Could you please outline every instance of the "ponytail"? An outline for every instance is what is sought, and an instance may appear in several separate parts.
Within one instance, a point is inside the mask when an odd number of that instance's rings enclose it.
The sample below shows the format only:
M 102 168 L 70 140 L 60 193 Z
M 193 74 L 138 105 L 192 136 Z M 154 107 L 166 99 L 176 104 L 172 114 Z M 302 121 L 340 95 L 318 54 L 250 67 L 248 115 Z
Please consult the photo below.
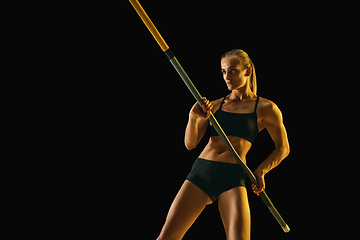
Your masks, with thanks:
M 256 76 L 255 67 L 252 61 L 250 60 L 251 63 L 252 73 L 250 77 L 250 87 L 252 91 L 256 96 L 257 93 L 257 85 Z

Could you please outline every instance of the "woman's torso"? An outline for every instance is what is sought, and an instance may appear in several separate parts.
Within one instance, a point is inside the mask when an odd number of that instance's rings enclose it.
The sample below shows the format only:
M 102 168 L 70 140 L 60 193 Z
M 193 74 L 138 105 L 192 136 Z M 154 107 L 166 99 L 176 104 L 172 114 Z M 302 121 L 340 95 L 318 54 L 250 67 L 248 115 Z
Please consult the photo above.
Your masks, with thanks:
M 230 115 L 228 117 L 250 118 L 250 120 L 255 119 L 257 123 L 256 131 L 260 131 L 265 127 L 261 124 L 262 119 L 259 113 L 260 105 L 261 100 L 259 100 L 259 104 L 257 104 L 257 97 L 249 99 L 245 99 L 241 101 L 237 100 L 230 100 L 227 96 L 226 99 L 222 98 L 212 102 L 214 107 L 212 111 L 216 117 L 216 113 L 220 108 L 220 112 L 217 114 Z M 223 142 L 219 136 L 211 136 L 208 143 L 200 155 L 199 158 L 215 161 L 231 163 L 236 163 L 236 160 L 232 156 Z M 246 163 L 246 155 L 250 149 L 252 145 L 251 141 L 237 136 L 231 136 L 230 134 L 227 136 L 234 148 L 237 152 L 242 160 Z M 232 115 L 228 113 L 234 113 L 240 115 Z M 234 127 L 246 127 L 244 126 L 231 126 Z

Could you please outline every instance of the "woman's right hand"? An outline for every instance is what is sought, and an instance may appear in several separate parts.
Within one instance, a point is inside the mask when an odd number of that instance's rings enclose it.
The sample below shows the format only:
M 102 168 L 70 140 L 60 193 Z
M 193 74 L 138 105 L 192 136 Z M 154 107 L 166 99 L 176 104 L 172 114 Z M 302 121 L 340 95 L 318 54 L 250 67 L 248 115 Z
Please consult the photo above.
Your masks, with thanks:
M 213 107 L 213 106 L 210 101 L 205 98 L 207 97 L 203 97 L 203 103 L 204 103 L 201 108 L 197 101 L 193 106 L 190 112 L 190 114 L 196 115 L 198 118 L 207 119 L 210 117 L 211 110 Z

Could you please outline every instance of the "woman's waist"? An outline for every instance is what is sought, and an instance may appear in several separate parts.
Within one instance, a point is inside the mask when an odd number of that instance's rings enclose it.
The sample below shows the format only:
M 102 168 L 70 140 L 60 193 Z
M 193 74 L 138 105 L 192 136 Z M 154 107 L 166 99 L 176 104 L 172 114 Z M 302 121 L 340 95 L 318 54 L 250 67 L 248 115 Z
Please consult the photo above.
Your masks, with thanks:
M 229 150 L 220 151 L 217 149 L 204 149 L 200 155 L 199 154 L 199 158 L 206 159 L 206 160 L 219 162 L 232 163 L 237 164 L 237 162 L 230 152 Z M 242 161 L 246 164 L 246 154 L 242 155 L 243 154 L 239 155 Z
M 237 163 L 237 162 L 234 158 L 231 153 L 223 142 L 219 137 L 212 137 L 211 139 L 210 137 L 208 144 L 207 144 L 202 152 L 199 157 L 205 159 L 207 159 L 213 161 L 224 162 L 233 163 Z M 235 139 L 230 140 L 233 146 L 243 162 L 246 163 L 246 155 L 249 150 L 251 147 L 251 143 L 240 141 L 232 141 L 231 140 Z

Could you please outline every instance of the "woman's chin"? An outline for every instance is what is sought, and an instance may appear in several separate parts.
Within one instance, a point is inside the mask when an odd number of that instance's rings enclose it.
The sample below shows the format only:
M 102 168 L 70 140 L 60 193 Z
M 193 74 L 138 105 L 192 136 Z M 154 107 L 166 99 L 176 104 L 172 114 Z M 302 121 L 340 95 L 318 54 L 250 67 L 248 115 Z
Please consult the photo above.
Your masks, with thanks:
M 227 89 L 231 91 L 237 89 L 235 88 L 234 87 L 232 84 L 227 85 L 227 87 L 229 88 Z
M 231 90 L 235 90 L 241 87 L 238 86 L 236 85 L 229 83 L 231 84 L 227 84 L 228 90 L 233 91 Z

